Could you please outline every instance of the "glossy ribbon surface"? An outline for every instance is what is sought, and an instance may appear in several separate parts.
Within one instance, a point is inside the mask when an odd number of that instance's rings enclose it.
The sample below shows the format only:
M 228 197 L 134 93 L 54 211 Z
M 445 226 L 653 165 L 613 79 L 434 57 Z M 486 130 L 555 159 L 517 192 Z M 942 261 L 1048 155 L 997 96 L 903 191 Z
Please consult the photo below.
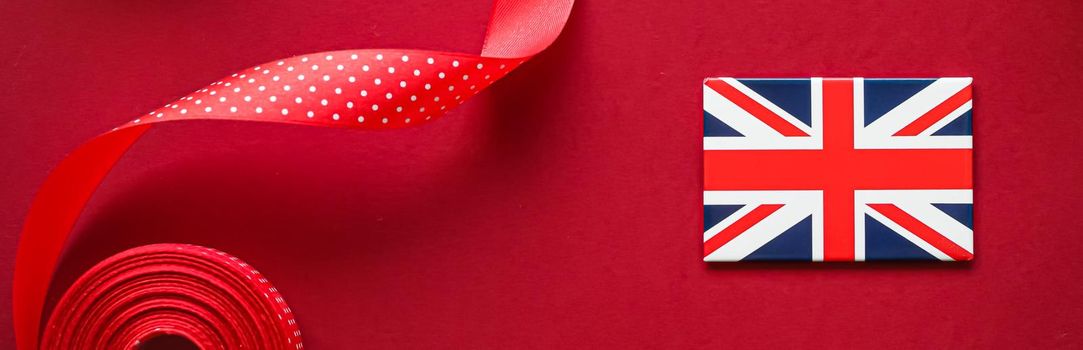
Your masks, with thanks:
M 165 335 L 179 336 L 204 350 L 245 349 L 304 349 L 301 334 L 292 311 L 278 291 L 259 271 L 238 258 L 210 248 L 183 244 L 155 244 L 130 249 L 104 260 L 83 274 L 67 291 L 54 310 L 46 326 L 41 347 L 47 349 L 139 349 L 141 345 Z
M 366 129 L 390 129 L 424 124 L 469 99 L 551 44 L 559 34 L 567 20 L 574 0 L 497 0 L 494 5 L 481 55 L 412 50 L 353 50 L 313 53 L 265 63 L 236 73 L 89 141 L 70 154 L 50 173 L 33 201 L 23 228 L 16 257 L 13 288 L 13 316 L 19 350 L 37 348 L 46 293 L 66 241 L 86 203 L 117 160 L 150 128 L 166 122 L 190 120 L 238 120 Z

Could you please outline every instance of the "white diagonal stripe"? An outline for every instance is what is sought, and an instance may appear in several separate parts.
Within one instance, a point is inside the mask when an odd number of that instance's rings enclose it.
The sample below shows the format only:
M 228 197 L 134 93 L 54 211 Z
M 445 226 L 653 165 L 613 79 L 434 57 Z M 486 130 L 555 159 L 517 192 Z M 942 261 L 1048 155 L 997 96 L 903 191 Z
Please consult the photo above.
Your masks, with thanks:
M 752 138 L 781 139 L 785 137 L 749 113 L 704 84 L 703 86 L 704 96 L 704 109 L 709 113 L 746 137 Z
M 898 207 L 942 235 L 949 240 L 963 248 L 973 254 L 973 233 L 971 229 L 949 215 L 929 203 L 898 203 Z
M 737 236 L 715 251 L 705 257 L 704 261 L 739 261 L 780 235 L 788 229 L 807 217 L 811 214 L 799 205 L 784 205 L 766 218 L 754 225 L 744 232 Z
M 774 113 L 786 121 L 809 135 L 813 135 L 813 131 L 810 126 L 806 125 L 798 119 L 783 109 L 757 93 L 734 78 L 722 78 L 722 80 Z M 778 135 L 778 131 L 774 132 Z
M 744 206 L 733 213 L 717 224 L 705 230 L 703 240 L 705 242 L 716 235 L 721 231 L 749 213 L 760 204 L 750 204 Z M 706 206 L 711 204 L 705 204 Z
M 942 78 L 935 81 L 870 124 L 865 128 L 867 132 L 877 135 L 889 136 L 897 132 L 971 84 L 971 78 Z
M 937 249 L 927 242 L 919 238 L 914 234 L 868 206 L 864 206 L 865 213 L 872 217 L 915 245 L 942 261 L 954 261 L 951 257 Z
M 813 260 L 822 261 L 823 257 L 822 250 L 823 231 L 822 226 L 822 190 L 794 190 L 789 191 L 704 191 L 704 205 L 746 205 L 718 224 L 705 230 L 704 237 L 705 242 L 733 223 L 746 215 L 760 205 L 767 204 L 782 204 L 782 207 L 717 250 L 705 257 L 704 261 L 737 261 L 750 254 L 794 225 L 807 217 L 812 216 Z
M 919 134 L 921 136 L 930 136 L 948 124 L 957 119 L 965 113 L 971 110 L 972 106 L 972 101 L 968 101 L 941 119 Z

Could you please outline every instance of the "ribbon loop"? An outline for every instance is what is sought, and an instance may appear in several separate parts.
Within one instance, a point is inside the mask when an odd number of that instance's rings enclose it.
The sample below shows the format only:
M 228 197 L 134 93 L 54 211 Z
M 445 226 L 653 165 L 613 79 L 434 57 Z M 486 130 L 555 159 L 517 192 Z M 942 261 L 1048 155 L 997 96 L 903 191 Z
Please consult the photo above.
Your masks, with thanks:
M 567 20 L 574 0 L 496 0 L 481 55 L 414 50 L 355 50 L 315 53 L 266 63 L 234 74 L 93 139 L 71 153 L 47 177 L 32 204 L 23 228 L 16 256 L 13 286 L 13 313 L 18 349 L 37 349 L 40 323 L 46 293 L 63 247 L 84 206 L 111 168 L 148 128 L 164 122 L 191 120 L 236 120 L 369 129 L 387 129 L 418 125 L 432 120 L 475 95 L 551 44 L 559 34 Z

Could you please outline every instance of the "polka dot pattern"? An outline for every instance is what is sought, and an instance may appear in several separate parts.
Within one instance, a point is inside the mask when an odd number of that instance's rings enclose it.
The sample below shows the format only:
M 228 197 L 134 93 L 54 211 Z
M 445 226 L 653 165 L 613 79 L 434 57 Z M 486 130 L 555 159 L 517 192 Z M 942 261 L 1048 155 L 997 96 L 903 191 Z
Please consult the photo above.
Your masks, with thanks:
M 507 59 L 459 55 L 422 51 L 354 50 L 311 54 L 270 62 L 243 70 L 132 121 L 129 125 L 134 125 L 186 119 L 219 119 L 265 121 L 359 128 L 395 128 L 429 122 L 476 95 L 522 63 L 523 59 Z
M 423 124 L 433 120 L 474 96 L 553 43 L 567 22 L 574 0 L 546 0 L 530 1 L 496 0 L 480 54 L 474 55 L 412 50 L 358 50 L 315 53 L 266 63 L 240 71 L 90 140 L 64 158 L 47 177 L 30 207 L 19 242 L 12 286 L 12 315 L 18 350 L 40 349 L 42 316 L 55 269 L 75 222 L 86 203 L 113 166 L 150 127 L 161 122 L 216 119 L 272 122 L 368 129 L 388 129 Z M 234 348 L 300 349 L 300 342 L 282 346 L 247 346 Z M 286 325 L 297 326 L 293 319 L 285 319 Z M 219 348 L 209 342 L 205 349 Z

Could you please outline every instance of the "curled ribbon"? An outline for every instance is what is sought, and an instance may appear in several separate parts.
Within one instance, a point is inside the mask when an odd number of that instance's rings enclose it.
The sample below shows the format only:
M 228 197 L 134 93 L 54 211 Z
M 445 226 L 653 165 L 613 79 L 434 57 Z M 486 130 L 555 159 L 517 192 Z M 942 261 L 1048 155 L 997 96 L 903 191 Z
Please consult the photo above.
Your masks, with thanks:
M 173 335 L 187 340 L 200 349 L 303 349 L 300 331 L 290 309 L 276 288 L 254 268 L 237 258 L 210 248 L 181 244 L 154 244 L 130 249 L 102 261 L 83 274 L 67 291 L 54 309 L 43 335 L 41 347 L 48 349 L 135 349 L 161 335 Z
M 48 176 L 33 201 L 24 224 L 16 256 L 13 286 L 13 315 L 18 349 L 36 349 L 39 345 L 40 325 L 46 292 L 68 236 L 86 203 L 117 160 L 150 128 L 166 122 L 190 120 L 238 120 L 366 129 L 390 129 L 425 124 L 475 95 L 550 45 L 564 28 L 574 0 L 496 0 L 480 55 L 414 50 L 349 50 L 308 54 L 270 62 L 241 71 L 88 141 L 63 159 Z

